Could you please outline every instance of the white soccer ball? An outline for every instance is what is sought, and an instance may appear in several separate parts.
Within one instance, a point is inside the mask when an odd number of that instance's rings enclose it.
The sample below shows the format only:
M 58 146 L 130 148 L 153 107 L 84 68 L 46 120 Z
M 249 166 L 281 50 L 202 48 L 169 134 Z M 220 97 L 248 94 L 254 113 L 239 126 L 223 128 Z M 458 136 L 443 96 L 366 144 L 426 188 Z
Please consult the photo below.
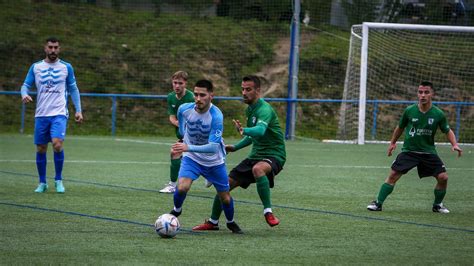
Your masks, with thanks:
M 154 227 L 155 225 L 155 230 L 157 234 L 164 238 L 173 238 L 177 234 L 180 229 L 180 223 L 178 219 L 178 218 L 171 214 L 166 213 L 158 217 L 158 218 L 155 222 Z

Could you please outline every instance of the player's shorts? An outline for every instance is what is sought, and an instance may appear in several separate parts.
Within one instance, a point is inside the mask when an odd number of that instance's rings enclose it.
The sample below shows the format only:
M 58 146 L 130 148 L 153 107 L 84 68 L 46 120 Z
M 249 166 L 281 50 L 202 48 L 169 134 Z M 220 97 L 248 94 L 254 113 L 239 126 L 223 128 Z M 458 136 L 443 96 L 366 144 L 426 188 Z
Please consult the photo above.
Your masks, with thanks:
M 187 178 L 191 178 L 193 181 L 198 179 L 200 175 L 204 176 L 207 180 L 213 184 L 218 192 L 224 192 L 230 190 L 226 168 L 225 163 L 215 166 L 207 167 L 201 165 L 190 158 L 186 156 L 182 158 L 181 165 L 179 172 L 179 178 L 185 177 Z
M 59 116 L 41 117 L 35 117 L 34 144 L 38 145 L 41 144 L 46 144 L 52 141 L 53 138 L 57 138 L 63 140 L 64 140 L 66 135 L 67 121 L 67 117 L 63 115 L 57 115 Z
M 238 181 L 240 187 L 245 189 L 251 184 L 256 182 L 255 178 L 253 175 L 252 170 L 253 166 L 262 161 L 267 162 L 271 167 L 271 172 L 267 174 L 269 181 L 270 188 L 274 188 L 274 178 L 283 168 L 279 161 L 273 157 L 269 157 L 264 159 L 248 159 L 250 158 L 245 159 L 239 164 L 230 171 L 229 177 L 237 181 Z
M 418 171 L 419 178 L 431 176 L 437 177 L 440 173 L 447 172 L 444 164 L 437 154 L 433 154 L 418 153 L 408 152 L 403 152 L 398 155 L 396 159 L 392 164 L 391 168 L 395 171 L 405 174 L 410 170 L 416 166 Z

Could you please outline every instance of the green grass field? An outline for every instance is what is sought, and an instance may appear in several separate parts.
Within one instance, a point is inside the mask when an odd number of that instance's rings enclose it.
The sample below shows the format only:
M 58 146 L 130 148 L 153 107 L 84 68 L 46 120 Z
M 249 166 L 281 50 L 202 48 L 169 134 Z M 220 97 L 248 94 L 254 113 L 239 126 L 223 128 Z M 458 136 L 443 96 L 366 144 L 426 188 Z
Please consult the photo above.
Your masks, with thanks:
M 152 225 L 158 215 L 169 212 L 173 205 L 172 195 L 157 193 L 168 180 L 169 146 L 173 139 L 137 138 L 86 137 L 68 136 L 65 143 L 66 161 L 64 171 L 66 194 L 55 194 L 53 185 L 54 169 L 51 146 L 48 152 L 48 178 L 50 189 L 46 194 L 36 194 L 37 177 L 32 136 L 2 134 L 0 139 L 0 264 L 12 265 L 33 264 L 289 264 L 441 264 L 472 265 L 474 261 L 474 224 L 473 147 L 464 147 L 464 156 L 458 159 L 446 146 L 438 147 L 439 154 L 446 164 L 450 178 L 448 192 L 445 203 L 452 213 L 445 215 L 430 212 L 435 181 L 432 177 L 419 180 L 415 170 L 404 176 L 384 205 L 384 211 L 375 213 L 366 210 L 366 206 L 376 195 L 389 170 L 389 165 L 394 158 L 386 156 L 386 145 L 346 145 L 301 141 L 287 142 L 288 160 L 272 191 L 274 212 L 282 220 L 279 226 L 271 229 L 265 222 L 254 184 L 246 190 L 238 189 L 232 193 L 235 200 L 236 220 L 244 231 L 245 235 L 235 235 L 225 228 L 222 216 L 220 231 L 195 233 L 190 228 L 209 217 L 214 190 L 204 188 L 203 179 L 195 182 L 185 202 L 181 219 L 182 231 L 173 239 L 162 239 L 154 231 Z M 248 149 L 228 155 L 228 168 L 232 167 L 247 155 Z

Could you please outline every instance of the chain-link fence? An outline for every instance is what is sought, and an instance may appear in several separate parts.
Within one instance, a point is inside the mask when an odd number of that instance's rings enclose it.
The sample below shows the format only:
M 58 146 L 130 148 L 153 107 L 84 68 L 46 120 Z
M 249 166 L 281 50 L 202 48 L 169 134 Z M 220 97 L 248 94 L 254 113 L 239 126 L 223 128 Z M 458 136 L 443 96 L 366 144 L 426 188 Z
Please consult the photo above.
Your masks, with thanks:
M 173 128 L 169 125 L 164 95 L 171 91 L 170 76 L 178 70 L 186 70 L 190 76 L 188 89 L 200 78 L 211 79 L 217 88 L 215 95 L 225 97 L 240 97 L 240 78 L 247 74 L 256 74 L 263 78 L 264 98 L 279 98 L 271 103 L 280 115 L 281 124 L 285 126 L 287 102 L 280 100 L 288 97 L 288 74 L 290 51 L 290 25 L 293 14 L 293 1 L 208 0 L 105 1 L 4 1 L 0 2 L 0 20 L 2 27 L 0 46 L 0 91 L 18 91 L 31 64 L 44 58 L 43 45 L 46 38 L 52 35 L 61 39 L 61 58 L 73 65 L 81 94 L 85 123 L 80 126 L 69 123 L 68 134 L 166 135 L 171 136 Z M 297 103 L 296 136 L 320 139 L 332 139 L 336 137 L 349 49 L 350 25 L 366 21 L 473 26 L 473 1 L 435 1 L 431 5 L 425 1 L 304 0 L 301 4 L 299 69 L 298 78 L 298 98 L 311 101 Z M 0 94 L 0 132 L 18 132 L 22 127 L 22 106 L 18 95 Z M 223 98 L 216 101 L 226 118 L 243 118 L 245 105 L 234 99 Z M 24 115 L 24 132 L 32 133 L 34 105 L 27 105 Z M 151 97 L 133 97 L 133 95 L 148 95 Z M 230 129 L 226 134 L 235 135 Z M 459 88 L 469 90 L 472 94 L 472 88 Z

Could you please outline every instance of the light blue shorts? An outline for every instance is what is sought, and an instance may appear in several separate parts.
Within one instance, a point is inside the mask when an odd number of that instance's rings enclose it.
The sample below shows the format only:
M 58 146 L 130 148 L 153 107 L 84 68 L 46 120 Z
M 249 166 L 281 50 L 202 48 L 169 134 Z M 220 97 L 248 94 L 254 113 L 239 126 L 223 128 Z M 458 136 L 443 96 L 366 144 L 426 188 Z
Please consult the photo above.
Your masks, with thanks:
M 67 117 L 62 115 L 46 117 L 35 117 L 34 144 L 38 145 L 41 144 L 46 144 L 51 142 L 52 138 L 58 138 L 64 140 L 66 135 Z
M 180 178 L 184 177 L 192 179 L 193 181 L 198 179 L 200 175 L 204 176 L 208 181 L 212 183 L 218 192 L 222 192 L 229 191 L 229 184 L 226 169 L 225 163 L 215 166 L 209 167 L 203 166 L 186 156 L 182 158 L 181 166 L 179 172 L 179 176 Z

